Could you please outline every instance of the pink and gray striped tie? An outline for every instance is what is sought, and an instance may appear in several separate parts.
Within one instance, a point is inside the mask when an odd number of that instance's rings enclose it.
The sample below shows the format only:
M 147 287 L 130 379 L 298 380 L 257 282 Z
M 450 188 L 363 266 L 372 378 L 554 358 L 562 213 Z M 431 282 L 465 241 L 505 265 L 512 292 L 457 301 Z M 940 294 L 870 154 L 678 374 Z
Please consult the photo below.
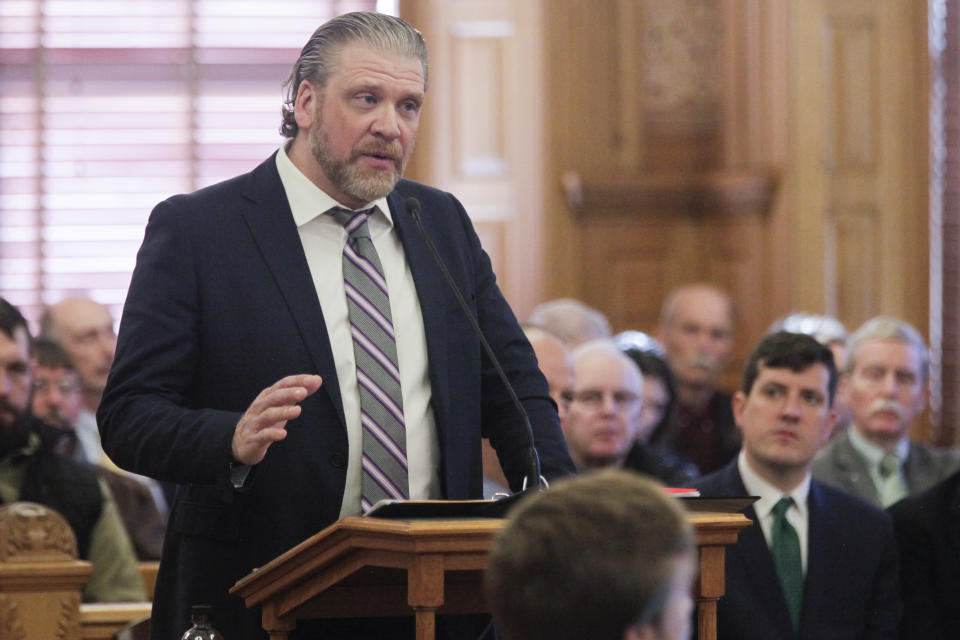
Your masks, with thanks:
M 334 207 L 330 212 L 350 235 L 343 252 L 344 283 L 355 356 L 363 433 L 362 452 L 361 508 L 364 513 L 379 499 L 402 499 L 408 497 L 408 471 L 406 453 L 406 438 L 396 344 L 386 283 L 380 261 L 370 236 L 367 220 L 376 208 L 356 212 Z

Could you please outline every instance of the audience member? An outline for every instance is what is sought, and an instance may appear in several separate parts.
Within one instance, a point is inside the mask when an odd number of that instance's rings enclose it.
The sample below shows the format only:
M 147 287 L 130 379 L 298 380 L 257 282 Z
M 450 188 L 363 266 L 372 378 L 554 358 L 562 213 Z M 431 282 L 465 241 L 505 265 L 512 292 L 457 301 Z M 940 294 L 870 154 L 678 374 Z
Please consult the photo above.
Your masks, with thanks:
M 576 299 L 561 298 L 548 301 L 536 306 L 530 314 L 527 323 L 544 329 L 557 337 L 572 349 L 587 341 L 611 337 L 612 333 L 609 322 L 603 313 Z
M 933 487 L 904 499 L 889 508 L 893 521 L 900 553 L 901 579 L 904 613 L 900 628 L 900 640 L 946 640 L 957 635 L 960 624 L 960 518 L 960 471 L 955 473 Z
M 563 428 L 570 454 L 579 471 L 602 468 L 623 466 L 640 424 L 642 377 L 634 362 L 620 351 L 610 340 L 601 339 L 584 343 L 573 351 L 574 379 L 574 391 L 567 418 Z
M 622 352 L 634 361 L 642 375 L 641 409 L 637 433 L 624 465 L 627 468 L 651 475 L 671 486 L 677 487 L 686 485 L 692 479 L 701 475 L 695 465 L 677 455 L 650 444 L 652 434 L 666 427 L 674 401 L 674 383 L 668 366 L 663 358 L 663 347 L 659 342 L 642 332 L 626 331 L 615 336 L 614 342 Z
M 574 374 L 574 393 L 567 418 L 563 426 L 570 454 L 580 471 L 592 470 L 610 467 L 621 467 L 647 474 L 675 485 L 682 485 L 691 478 L 677 466 L 674 458 L 651 447 L 643 447 L 628 464 L 628 455 L 637 448 L 637 434 L 641 425 L 644 380 L 639 369 L 633 360 L 620 351 L 611 340 L 601 339 L 582 344 L 573 352 Z
M 848 336 L 845 326 L 836 318 L 831 316 L 797 312 L 781 318 L 774 322 L 767 331 L 768 334 L 784 331 L 809 335 L 831 350 L 838 371 L 843 372 L 846 366 L 846 341 Z M 836 416 L 836 422 L 831 438 L 835 439 L 844 434 L 850 423 L 850 412 L 843 399 L 839 393 L 835 399 L 833 409 Z
M 685 512 L 677 500 L 665 494 L 660 484 L 626 472 L 610 470 L 558 482 L 554 488 L 526 499 L 511 512 L 507 526 L 495 538 L 486 575 L 486 591 L 497 628 L 504 640 L 685 640 L 691 636 L 693 602 L 690 591 L 697 571 L 694 537 Z
M 852 426 L 844 436 L 837 438 L 819 453 L 812 468 L 815 477 L 876 505 L 886 507 L 907 496 L 931 487 L 960 467 L 960 452 L 936 448 L 910 439 L 910 426 L 925 407 L 927 398 L 928 354 L 924 339 L 911 324 L 896 318 L 879 315 L 863 324 L 849 339 L 847 351 L 848 359 L 839 394 L 851 411 Z
M 665 348 L 665 354 L 676 384 L 676 402 L 667 428 L 656 434 L 652 442 L 691 461 L 705 474 L 722 466 L 737 454 L 739 439 L 731 411 L 729 394 L 717 388 L 718 378 L 731 356 L 733 348 L 733 307 L 728 295 L 710 284 L 689 284 L 676 289 L 665 300 L 661 313 L 658 335 Z
M 43 423 L 41 427 L 52 448 L 58 453 L 69 456 L 78 461 L 86 462 L 87 458 L 73 428 L 81 406 L 79 378 L 67 353 L 57 344 L 45 339 L 37 339 L 33 346 L 33 378 L 31 404 L 31 413 Z M 99 477 L 106 481 L 139 560 L 156 560 L 160 557 L 164 532 L 164 521 L 149 490 L 139 481 L 98 465 L 96 469 Z
M 550 396 L 556 404 L 561 426 L 566 422 L 569 404 L 573 393 L 573 366 L 569 350 L 560 340 L 542 328 L 530 325 L 524 325 L 524 332 L 535 352 L 540 370 L 546 379 L 549 389 Z M 509 493 L 508 483 L 501 467 L 495 451 L 486 438 L 483 438 L 484 498 L 490 498 L 498 494 Z
M 85 297 L 68 297 L 46 309 L 41 317 L 41 337 L 59 344 L 67 353 L 79 376 L 82 388 L 82 407 L 73 424 L 74 431 L 89 462 L 116 471 L 120 471 L 103 451 L 96 419 L 96 411 L 101 401 L 106 382 L 116 352 L 117 339 L 114 329 L 114 320 L 107 306 Z M 167 513 L 168 498 L 172 498 L 172 487 L 163 488 L 157 481 L 144 476 L 127 473 L 149 489 L 157 510 L 165 517 Z
M 722 469 L 694 483 L 704 497 L 759 496 L 759 500 L 743 512 L 754 523 L 740 533 L 737 544 L 726 548 L 726 593 L 718 602 L 718 639 L 723 640 L 769 640 L 773 638 L 828 638 L 832 640 L 894 638 L 901 613 L 896 545 L 889 515 L 843 492 L 812 479 L 810 469 L 815 452 L 828 440 L 834 420 L 830 409 L 838 379 L 831 351 L 809 336 L 782 332 L 764 337 L 750 355 L 744 371 L 742 388 L 733 398 L 734 415 L 744 440 L 739 456 Z
M 83 297 L 69 297 L 47 308 L 41 317 L 41 337 L 58 343 L 69 355 L 80 377 L 83 407 L 75 427 L 78 437 L 92 464 L 100 464 L 104 457 L 96 424 L 95 413 L 100 402 L 115 352 L 116 338 L 113 319 L 107 307 L 91 299 Z
M 0 503 L 27 501 L 43 504 L 57 511 L 66 519 L 75 534 L 80 557 L 93 563 L 93 571 L 83 590 L 83 600 L 94 602 L 143 601 L 146 597 L 131 543 L 125 531 L 108 488 L 99 480 L 92 466 L 55 453 L 43 436 L 37 420 L 29 414 L 29 396 L 32 383 L 31 340 L 26 321 L 16 308 L 0 297 Z

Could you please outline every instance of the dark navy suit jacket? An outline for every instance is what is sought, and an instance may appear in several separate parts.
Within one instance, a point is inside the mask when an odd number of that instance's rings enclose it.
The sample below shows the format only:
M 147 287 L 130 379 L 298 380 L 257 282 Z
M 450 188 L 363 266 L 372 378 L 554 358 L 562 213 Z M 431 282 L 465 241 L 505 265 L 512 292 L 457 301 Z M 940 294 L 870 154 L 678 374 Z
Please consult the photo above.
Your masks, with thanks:
M 160 203 L 151 214 L 123 312 L 115 361 L 98 414 L 104 448 L 120 467 L 182 485 L 170 516 L 153 611 L 153 638 L 177 638 L 189 625 L 190 604 L 214 605 L 214 621 L 229 640 L 258 637 L 259 616 L 247 612 L 239 599 L 226 594 L 236 580 L 338 519 L 344 489 L 348 443 L 336 370 L 319 301 L 273 156 L 249 174 Z M 410 195 L 421 201 L 423 222 L 500 359 L 531 419 L 546 476 L 573 472 L 552 401 L 533 352 L 495 282 L 490 263 L 462 206 L 451 194 L 403 180 L 388 197 L 395 230 L 401 240 L 416 285 L 425 327 L 433 407 L 441 452 L 443 495 L 450 499 L 482 498 L 481 436 L 489 436 L 513 489 L 518 487 L 525 470 L 525 431 L 517 412 L 402 203 Z M 259 392 L 286 375 L 313 372 L 323 377 L 322 389 L 302 402 L 302 416 L 288 424 L 286 440 L 274 443 L 239 492 L 231 486 L 228 467 L 235 424 Z
M 742 531 L 736 544 L 726 549 L 726 593 L 718 602 L 718 640 L 875 640 L 896 638 L 901 612 L 896 548 L 889 516 L 864 502 L 813 480 L 808 498 L 809 518 L 808 562 L 799 635 L 793 631 L 786 603 L 769 550 L 752 505 L 743 512 L 754 523 Z M 735 459 L 724 468 L 693 483 L 704 497 L 747 496 Z
M 932 488 L 894 504 L 889 508 L 894 524 L 900 552 L 904 615 L 901 627 L 901 640 L 945 640 L 956 637 L 960 629 L 960 472 L 956 472 Z

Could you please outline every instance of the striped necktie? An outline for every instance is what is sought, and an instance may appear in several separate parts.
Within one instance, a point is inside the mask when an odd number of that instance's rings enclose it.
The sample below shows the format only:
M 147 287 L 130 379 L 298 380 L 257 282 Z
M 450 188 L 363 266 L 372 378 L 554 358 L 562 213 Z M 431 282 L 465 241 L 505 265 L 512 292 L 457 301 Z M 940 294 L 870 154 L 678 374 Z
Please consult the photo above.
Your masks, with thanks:
M 359 390 L 362 431 L 362 462 L 361 507 L 364 513 L 380 499 L 405 499 L 409 494 L 405 428 L 396 345 L 386 281 L 380 261 L 370 236 L 367 220 L 376 208 L 356 212 L 334 207 L 330 211 L 336 221 L 344 227 L 349 236 L 343 252 L 343 276 L 356 364 L 357 381 Z

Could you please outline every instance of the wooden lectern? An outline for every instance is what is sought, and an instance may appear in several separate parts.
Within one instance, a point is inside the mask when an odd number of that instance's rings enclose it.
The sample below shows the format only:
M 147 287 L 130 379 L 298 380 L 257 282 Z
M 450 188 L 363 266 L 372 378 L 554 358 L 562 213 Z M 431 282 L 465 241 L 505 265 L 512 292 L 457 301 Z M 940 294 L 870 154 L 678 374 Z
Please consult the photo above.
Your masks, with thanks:
M 261 606 L 263 627 L 273 640 L 286 640 L 299 619 L 415 615 L 417 640 L 433 640 L 436 614 L 465 614 L 486 612 L 481 581 L 494 534 L 505 525 L 505 520 L 391 520 L 351 517 L 338 521 L 237 582 L 230 592 L 243 598 L 248 607 Z M 694 513 L 689 516 L 696 532 L 700 562 L 700 575 L 694 590 L 698 605 L 698 639 L 716 640 L 716 601 L 724 592 L 724 546 L 735 543 L 740 530 L 751 523 L 741 513 Z

